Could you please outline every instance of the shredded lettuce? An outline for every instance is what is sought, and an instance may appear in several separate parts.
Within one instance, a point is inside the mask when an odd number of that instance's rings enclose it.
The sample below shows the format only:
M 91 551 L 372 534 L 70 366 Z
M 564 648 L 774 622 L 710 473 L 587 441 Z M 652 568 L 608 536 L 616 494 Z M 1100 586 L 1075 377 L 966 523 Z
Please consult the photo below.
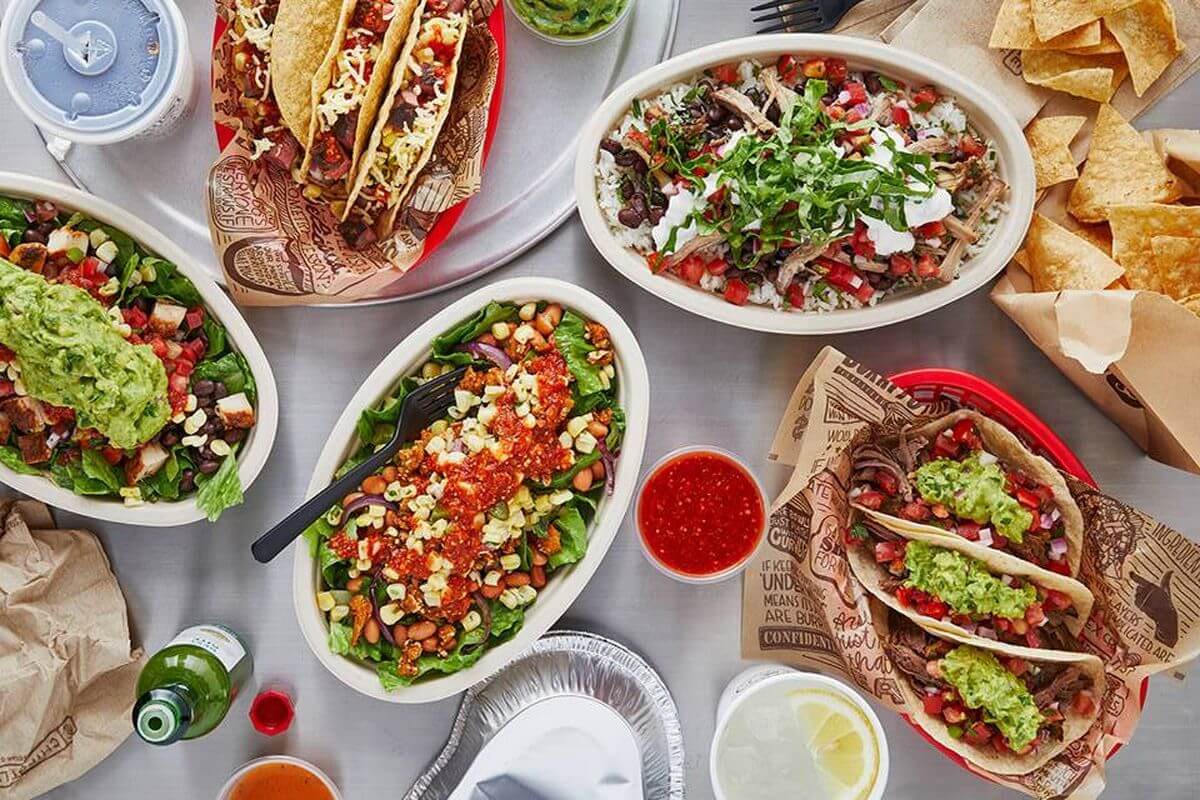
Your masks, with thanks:
M 242 503 L 244 499 L 236 457 L 232 454 L 226 457 L 217 471 L 200 485 L 196 499 L 197 507 L 204 512 L 209 521 L 215 521 L 224 510 Z M 197 476 L 197 483 L 200 483 L 202 476 Z

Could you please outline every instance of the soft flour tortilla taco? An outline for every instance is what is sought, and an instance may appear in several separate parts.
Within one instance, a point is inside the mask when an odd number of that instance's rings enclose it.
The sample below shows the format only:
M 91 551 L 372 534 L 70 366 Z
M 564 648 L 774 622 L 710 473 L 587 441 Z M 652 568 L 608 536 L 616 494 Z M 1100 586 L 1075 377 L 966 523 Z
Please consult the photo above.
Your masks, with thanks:
M 391 85 L 359 168 L 343 217 L 343 234 L 354 247 L 365 247 L 393 228 L 400 206 L 433 153 L 436 142 L 449 113 L 458 76 L 458 67 L 470 19 L 465 0 L 425 0 L 418 10 L 418 21 L 396 64 Z
M 1011 555 L 939 533 L 893 529 L 885 516 L 869 511 L 850 528 L 846 550 L 852 571 L 865 588 L 887 606 L 933 630 L 963 638 L 967 642 L 985 639 L 1039 652 L 1044 649 L 1079 651 L 1077 638 L 1090 614 L 1094 599 L 1087 587 L 1075 580 L 1031 565 Z
M 1061 474 L 1047 460 L 1031 452 L 1005 426 L 974 411 L 961 410 L 899 435 L 862 445 L 854 450 L 850 500 L 856 507 L 887 515 L 889 527 L 963 538 L 1069 577 L 1078 574 L 1083 536 L 1083 517 Z
M 1094 655 L 1046 652 L 1031 660 L 998 643 L 962 644 L 928 631 L 895 612 L 889 613 L 874 605 L 876 626 L 897 675 L 909 718 L 941 745 L 976 765 L 997 774 L 1022 775 L 1038 769 L 1087 732 L 1098 717 L 1105 684 L 1103 665 Z

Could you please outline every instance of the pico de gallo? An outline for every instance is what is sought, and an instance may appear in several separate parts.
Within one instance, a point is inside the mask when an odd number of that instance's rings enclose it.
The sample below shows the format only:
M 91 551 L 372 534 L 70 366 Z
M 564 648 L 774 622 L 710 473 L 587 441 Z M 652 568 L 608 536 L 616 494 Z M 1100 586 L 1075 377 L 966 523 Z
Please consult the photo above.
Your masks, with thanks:
M 995 549 L 1006 551 L 1036 565 L 1064 575 L 1071 575 L 1066 524 L 1051 487 L 1039 482 L 986 450 L 974 421 L 964 418 L 928 441 L 906 441 L 908 463 L 902 465 L 893 455 L 870 443 L 855 451 L 851 500 L 861 506 L 912 522 L 932 526 Z
M 1064 745 L 1065 724 L 1068 718 L 1094 719 L 1102 689 L 1083 665 L 1087 662 L 1033 661 L 1001 651 L 986 650 L 941 639 L 894 612 L 889 615 L 890 631 L 884 646 L 893 665 L 912 686 L 921 703 L 922 710 L 937 723 L 945 725 L 948 736 L 973 748 L 987 749 L 990 753 L 1023 756 L 1036 753 L 1043 747 Z
M 652 97 L 638 99 L 602 144 L 597 163 L 598 198 L 616 238 L 643 255 L 651 272 L 674 276 L 740 305 L 750 303 L 791 310 L 818 311 L 868 306 L 901 289 L 941 285 L 955 279 L 963 262 L 987 240 L 1000 212 L 997 202 L 1008 189 L 996 173 L 996 149 L 972 126 L 954 99 L 927 85 L 910 85 L 881 73 L 851 68 L 843 58 L 801 57 L 785 54 L 770 66 L 753 60 L 717 65 Z
M 617 400 L 616 356 L 607 328 L 555 303 L 533 302 L 522 304 L 492 303 L 435 340 L 431 359 L 378 405 L 364 412 L 357 426 L 361 448 L 342 470 L 351 468 L 392 437 L 405 396 L 425 381 L 466 366 L 445 418 L 434 423 L 304 533 L 322 573 L 315 603 L 328 617 L 330 650 L 375 665 L 382 686 L 390 691 L 431 675 L 452 673 L 472 666 L 488 648 L 512 638 L 522 627 L 526 611 L 557 570 L 582 560 L 587 550 L 589 525 L 605 495 L 612 492 L 626 417 Z
M 20 474 L 41 475 L 78 494 L 121 498 L 127 506 L 192 497 L 211 520 L 243 498 L 235 456 L 255 423 L 256 385 L 248 363 L 232 346 L 224 327 L 206 308 L 197 288 L 171 263 L 147 251 L 125 233 L 81 214 L 66 212 L 52 201 L 0 198 L 0 463 Z
M 868 553 L 876 571 L 871 583 L 880 591 L 894 598 L 899 606 L 920 617 L 955 625 L 967 634 L 1031 648 L 1077 651 L 1081 648 L 1070 628 L 1082 626 L 1081 612 L 1086 615 L 1091 609 L 1079 609 L 1071 593 L 1045 585 L 1029 575 L 1014 575 L 960 551 L 922 541 L 907 539 L 875 520 L 867 518 L 853 525 L 847 544 Z

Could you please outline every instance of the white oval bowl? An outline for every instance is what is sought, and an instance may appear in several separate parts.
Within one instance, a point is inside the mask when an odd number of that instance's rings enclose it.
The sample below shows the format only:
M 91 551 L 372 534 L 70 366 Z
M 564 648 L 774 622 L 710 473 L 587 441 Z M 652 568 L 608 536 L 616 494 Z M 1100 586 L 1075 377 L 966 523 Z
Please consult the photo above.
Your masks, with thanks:
M 210 272 L 197 259 L 157 229 L 106 200 L 56 182 L 12 173 L 0 172 L 0 194 L 53 201 L 65 210 L 81 212 L 126 233 L 151 253 L 175 264 L 183 275 L 190 279 L 203 299 L 205 306 L 226 329 L 232 346 L 245 357 L 257 385 L 256 420 L 238 457 L 239 475 L 243 489 L 248 490 L 264 466 L 273 446 L 278 422 L 278 398 L 274 376 L 261 346 L 236 307 L 210 277 Z M 163 527 L 184 525 L 204 519 L 206 515 L 197 507 L 195 494 L 175 502 L 163 501 L 128 508 L 120 499 L 103 499 L 82 496 L 58 486 L 46 477 L 18 474 L 0 464 L 0 483 L 53 506 L 90 518 L 140 526 Z
M 615 269 L 641 288 L 680 308 L 722 323 L 765 332 L 806 335 L 841 333 L 881 327 L 933 311 L 982 287 L 1002 270 L 1022 243 L 1032 214 L 1035 197 L 1033 163 L 1020 126 L 994 95 L 957 73 L 914 53 L 864 39 L 820 34 L 778 34 L 743 38 L 703 47 L 656 65 L 622 84 L 603 102 L 583 129 L 576 157 L 574 179 L 579 214 L 592 243 Z M 768 306 L 738 306 L 672 276 L 651 274 L 642 255 L 622 245 L 611 232 L 597 197 L 595 171 L 600 142 L 614 129 L 635 98 L 644 98 L 717 64 L 754 58 L 768 64 L 783 54 L 844 57 L 852 69 L 870 68 L 911 83 L 928 83 L 954 97 L 978 131 L 996 144 L 1000 176 L 1008 183 L 1007 212 L 1002 216 L 984 252 L 964 263 L 958 279 L 946 286 L 885 298 L 873 307 L 819 313 L 778 311 Z
M 307 494 L 309 498 L 330 484 L 337 469 L 351 455 L 357 443 L 355 425 L 361 412 L 384 398 L 402 377 L 412 374 L 428 359 L 434 338 L 494 300 L 520 303 L 541 300 L 556 302 L 608 327 L 616 357 L 619 402 L 626 412 L 627 428 L 617 463 L 614 494 L 603 499 L 588 532 L 588 549 L 583 561 L 555 572 L 528 610 L 522 630 L 512 639 L 487 651 L 473 667 L 448 675 L 440 675 L 390 693 L 381 688 L 374 668 L 329 651 L 326 617 L 317 607 L 315 597 L 319 589 L 319 565 L 303 541 L 294 544 L 293 597 L 297 618 L 306 641 L 320 662 L 344 684 L 370 697 L 393 703 L 420 703 L 436 701 L 460 693 L 504 667 L 544 634 L 570 606 L 597 569 L 619 529 L 637 486 L 649 419 L 649 377 L 642 352 L 630 328 L 612 308 L 595 295 L 572 284 L 548 278 L 528 277 L 499 281 L 474 292 L 443 309 L 403 340 L 365 379 L 332 430 L 316 466 Z

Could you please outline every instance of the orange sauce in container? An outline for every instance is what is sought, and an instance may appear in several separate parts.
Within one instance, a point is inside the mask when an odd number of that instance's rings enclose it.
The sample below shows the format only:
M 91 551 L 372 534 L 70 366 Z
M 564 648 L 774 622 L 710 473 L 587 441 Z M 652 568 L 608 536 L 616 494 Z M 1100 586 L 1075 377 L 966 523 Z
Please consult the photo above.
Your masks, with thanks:
M 228 800 L 336 800 L 323 779 L 305 767 L 295 763 L 281 761 L 265 763 L 252 768 L 241 777 L 228 794 Z

